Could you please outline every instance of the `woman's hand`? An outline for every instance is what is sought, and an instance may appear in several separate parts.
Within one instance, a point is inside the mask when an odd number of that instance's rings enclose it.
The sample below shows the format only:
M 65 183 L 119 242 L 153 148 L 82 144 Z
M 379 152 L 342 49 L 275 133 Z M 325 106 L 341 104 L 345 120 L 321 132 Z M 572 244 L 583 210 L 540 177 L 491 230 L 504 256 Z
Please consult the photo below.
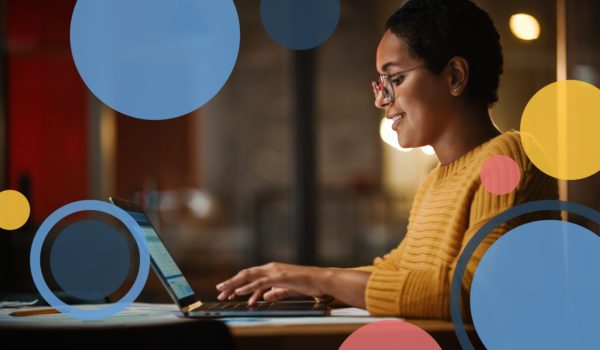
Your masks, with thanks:
M 219 300 L 231 299 L 237 295 L 240 296 L 251 294 L 248 303 L 252 306 L 262 295 L 265 301 L 274 301 L 293 296 L 303 295 L 316 297 L 323 296 L 322 284 L 322 280 L 327 273 L 327 268 L 310 267 L 278 263 L 271 263 L 264 265 L 245 269 L 241 271 L 233 277 L 223 282 L 215 287 L 221 292 L 218 297 Z

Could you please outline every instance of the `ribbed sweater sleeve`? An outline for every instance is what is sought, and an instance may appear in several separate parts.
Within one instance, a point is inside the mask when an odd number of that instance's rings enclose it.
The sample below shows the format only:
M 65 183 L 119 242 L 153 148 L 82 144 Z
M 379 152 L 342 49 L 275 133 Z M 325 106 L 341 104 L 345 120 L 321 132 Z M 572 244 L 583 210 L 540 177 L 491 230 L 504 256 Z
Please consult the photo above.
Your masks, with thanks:
M 449 165 L 436 168 L 420 187 L 411 211 L 406 237 L 398 247 L 382 258 L 375 259 L 365 292 L 367 309 L 373 315 L 394 315 L 410 318 L 425 318 L 450 319 L 450 287 L 456 264 L 462 250 L 483 224 L 503 211 L 517 204 L 538 199 L 554 199 L 558 197 L 556 181 L 542 173 L 528 160 L 522 148 L 518 132 L 508 132 L 478 147 Z M 505 195 L 496 195 L 487 191 L 479 179 L 479 170 L 483 161 L 493 155 L 507 155 L 514 159 L 521 171 L 520 183 L 515 190 Z M 502 225 L 489 234 L 475 252 L 468 265 L 462 285 L 463 293 L 463 307 L 468 306 L 468 294 L 475 269 L 487 249 L 504 233 L 532 217 Z

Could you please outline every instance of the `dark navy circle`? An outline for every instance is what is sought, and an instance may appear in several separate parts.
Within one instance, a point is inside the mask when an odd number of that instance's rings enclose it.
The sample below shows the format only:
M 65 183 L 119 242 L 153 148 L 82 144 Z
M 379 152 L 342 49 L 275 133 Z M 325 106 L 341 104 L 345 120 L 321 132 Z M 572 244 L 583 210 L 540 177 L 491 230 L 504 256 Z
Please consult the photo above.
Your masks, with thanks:
M 340 4 L 339 0 L 262 0 L 260 6 L 261 20 L 266 31 L 272 39 L 282 46 L 294 50 L 304 50 L 313 48 L 318 46 L 325 42 L 334 32 L 338 24 L 340 16 Z
M 143 231 L 131 216 L 118 207 L 105 202 L 94 200 L 84 200 L 68 204 L 53 212 L 40 226 L 33 240 L 30 253 L 30 267 L 34 283 L 41 296 L 54 308 L 74 318 L 85 320 L 99 320 L 115 315 L 131 304 L 141 292 L 147 280 L 150 264 L 149 252 Z M 140 261 L 137 275 L 132 287 L 119 301 L 108 306 L 92 309 L 83 309 L 71 306 L 65 303 L 54 294 L 44 279 L 41 266 L 41 254 L 44 241 L 54 226 L 61 220 L 70 215 L 84 211 L 94 211 L 113 216 L 126 226 L 136 242 Z
M 450 307 L 452 321 L 454 326 L 456 335 L 463 349 L 468 350 L 474 350 L 474 347 L 469 338 L 463 322 L 461 306 L 461 294 L 462 282 L 468 263 L 474 252 L 481 243 L 493 229 L 510 220 L 519 216 L 530 213 L 540 211 L 565 211 L 582 216 L 600 225 L 600 213 L 590 208 L 576 203 L 557 200 L 541 200 L 524 203 L 508 209 L 493 218 L 481 227 L 468 243 L 460 256 L 455 269 L 454 275 L 452 279 L 450 295 Z
M 124 236 L 110 224 L 96 220 L 81 220 L 70 225 L 60 232 L 53 244 L 50 253 L 50 264 L 53 277 L 61 288 L 70 295 L 83 300 L 100 300 L 113 294 L 124 283 L 130 268 L 130 257 L 128 243 Z

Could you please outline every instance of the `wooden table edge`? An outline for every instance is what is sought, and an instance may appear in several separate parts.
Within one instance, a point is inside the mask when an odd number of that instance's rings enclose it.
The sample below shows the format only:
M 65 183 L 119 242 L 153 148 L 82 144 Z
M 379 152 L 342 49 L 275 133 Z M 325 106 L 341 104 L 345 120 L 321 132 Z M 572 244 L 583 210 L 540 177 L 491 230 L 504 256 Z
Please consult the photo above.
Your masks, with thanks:
M 349 334 L 367 323 L 346 323 L 344 324 L 327 324 L 276 326 L 234 326 L 228 325 L 231 333 L 234 337 L 259 337 L 276 336 L 299 335 L 326 335 Z M 429 333 L 438 332 L 454 332 L 454 328 L 452 322 L 448 321 L 434 320 L 404 319 L 409 323 L 413 324 Z M 465 325 L 468 332 L 474 328 L 470 325 Z

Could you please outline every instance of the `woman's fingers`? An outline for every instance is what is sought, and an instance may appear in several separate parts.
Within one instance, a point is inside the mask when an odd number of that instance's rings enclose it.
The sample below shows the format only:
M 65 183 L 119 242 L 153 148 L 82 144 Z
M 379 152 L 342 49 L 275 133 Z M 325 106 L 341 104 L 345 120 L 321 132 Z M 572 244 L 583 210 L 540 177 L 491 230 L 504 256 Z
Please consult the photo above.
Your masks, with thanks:
M 286 288 L 281 288 L 273 287 L 272 289 L 268 291 L 263 294 L 263 299 L 270 302 L 284 299 L 290 296 L 290 291 Z
M 254 293 L 259 290 L 261 291 L 259 298 L 264 292 L 267 298 L 281 299 L 295 295 L 318 295 L 319 291 L 315 289 L 314 277 L 316 273 L 312 267 L 304 267 L 278 263 L 271 263 L 264 265 L 243 270 L 231 278 L 215 286 L 220 292 L 217 298 L 220 300 L 232 299 L 236 296 L 248 295 L 252 294 L 252 299 L 257 301 L 258 297 L 254 297 Z M 282 289 L 270 293 L 265 293 L 271 287 L 278 287 Z
M 267 289 L 259 289 L 255 291 L 249 299 L 248 302 L 249 305 L 253 305 L 254 304 L 259 300 L 261 296 L 265 291 Z
M 236 275 L 229 279 L 221 283 L 216 286 L 217 290 L 222 291 L 233 289 L 239 286 L 244 284 L 251 278 L 254 273 L 255 267 L 250 269 L 245 269 L 240 271 Z
M 263 277 L 248 284 L 239 288 L 235 289 L 235 294 L 238 295 L 246 295 L 254 292 L 257 290 L 261 290 L 266 289 L 272 287 L 268 284 L 272 283 L 271 279 L 269 278 Z
M 220 293 L 217 297 L 217 299 L 222 301 L 223 300 L 227 299 L 231 300 L 234 296 L 235 298 L 235 293 L 232 291 L 228 290 Z
M 217 296 L 218 300 L 232 299 L 236 295 L 235 290 L 242 286 L 246 285 L 250 281 L 255 278 L 257 268 L 243 269 L 231 278 L 217 285 L 216 289 L 222 292 Z

